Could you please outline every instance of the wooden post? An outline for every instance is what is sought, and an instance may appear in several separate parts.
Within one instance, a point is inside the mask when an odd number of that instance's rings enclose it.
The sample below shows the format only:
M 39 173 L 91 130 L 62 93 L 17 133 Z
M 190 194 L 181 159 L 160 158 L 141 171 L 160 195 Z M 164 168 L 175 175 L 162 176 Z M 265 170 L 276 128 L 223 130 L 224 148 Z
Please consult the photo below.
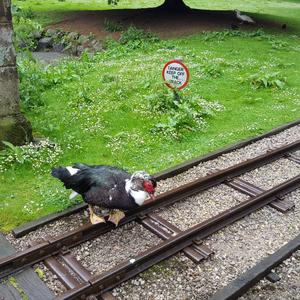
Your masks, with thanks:
M 10 0 L 0 0 L 0 149 L 4 147 L 2 141 L 8 141 L 16 145 L 21 145 L 32 140 L 32 130 L 30 124 L 20 112 L 19 104 L 18 75 L 16 65 L 16 56 L 12 41 L 13 33 L 12 25 L 11 6 Z

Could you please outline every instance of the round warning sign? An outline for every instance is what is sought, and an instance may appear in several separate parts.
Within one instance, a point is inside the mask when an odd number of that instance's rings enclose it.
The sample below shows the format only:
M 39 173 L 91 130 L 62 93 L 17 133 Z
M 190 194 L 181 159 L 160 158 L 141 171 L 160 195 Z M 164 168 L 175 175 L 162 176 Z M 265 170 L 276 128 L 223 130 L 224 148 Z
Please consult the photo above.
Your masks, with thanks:
M 189 78 L 189 73 L 188 69 L 181 61 L 177 60 L 174 60 L 167 62 L 164 67 L 162 73 L 163 78 L 167 86 L 173 89 L 182 89 L 187 85 Z

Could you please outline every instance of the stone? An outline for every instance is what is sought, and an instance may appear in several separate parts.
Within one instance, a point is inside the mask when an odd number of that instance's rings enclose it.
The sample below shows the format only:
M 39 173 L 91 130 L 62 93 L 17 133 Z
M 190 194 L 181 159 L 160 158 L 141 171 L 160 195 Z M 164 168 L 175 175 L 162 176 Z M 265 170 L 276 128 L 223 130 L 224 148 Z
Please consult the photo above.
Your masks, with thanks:
M 38 30 L 34 31 L 29 35 L 36 39 L 38 39 L 42 38 L 42 33 Z
M 68 38 L 72 40 L 77 40 L 79 36 L 79 34 L 75 32 L 71 32 L 68 34 Z
M 56 36 L 57 30 L 50 28 L 46 30 L 45 35 L 47 37 L 53 37 L 55 34 Z
M 89 37 L 85 35 L 80 35 L 78 39 L 78 42 L 81 44 L 89 43 L 90 41 Z
M 97 52 L 103 51 L 103 47 L 101 43 L 98 41 L 96 41 L 92 46 L 96 53 Z
M 31 125 L 20 112 L 19 114 L 11 115 L 0 118 L 0 141 L 7 141 L 15 145 L 21 145 L 25 143 L 23 142 L 30 142 L 32 139 L 32 130 Z M 0 143 L 0 149 L 3 149 L 5 147 L 3 143 Z
M 77 49 L 77 55 L 81 55 L 84 51 L 86 49 L 82 46 L 78 46 Z
M 0 67 L 3 66 L 15 65 L 16 61 L 16 57 L 12 41 L 13 35 L 12 26 L 9 24 L 1 24 L 0 27 Z
M 64 45 L 60 43 L 56 43 L 58 44 L 53 44 L 53 51 L 56 52 L 63 52 L 64 48 Z
M 52 43 L 53 41 L 52 37 L 43 37 L 45 38 L 41 38 L 38 42 L 38 49 L 40 50 L 44 50 L 48 49 L 52 47 Z

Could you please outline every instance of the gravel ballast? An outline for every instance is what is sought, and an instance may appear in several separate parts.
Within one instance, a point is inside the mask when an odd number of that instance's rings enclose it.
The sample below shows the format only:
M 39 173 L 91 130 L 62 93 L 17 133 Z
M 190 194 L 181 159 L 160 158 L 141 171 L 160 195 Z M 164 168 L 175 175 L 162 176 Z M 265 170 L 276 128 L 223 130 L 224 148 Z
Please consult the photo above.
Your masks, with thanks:
M 159 181 L 159 187 L 158 192 L 164 192 L 168 190 L 190 182 L 194 180 L 202 177 L 207 175 L 211 172 L 228 168 L 234 165 L 255 157 L 265 154 L 267 151 L 275 149 L 294 142 L 300 139 L 300 125 L 291 128 L 271 137 L 258 141 L 243 148 L 231 152 L 218 157 L 218 158 L 200 164 L 174 177 Z
M 266 299 L 275 300 L 295 300 L 300 299 L 300 250 L 298 250 L 288 259 L 284 261 L 281 265 L 273 270 L 279 275 L 281 279 L 277 283 L 272 283 L 265 279 L 262 280 L 256 285 L 252 288 L 242 297 L 240 297 L 240 300 L 268 300 Z
M 300 191 L 299 189 L 286 197 L 290 200 L 295 202 L 296 206 L 295 210 L 285 214 L 283 214 L 269 207 L 265 207 L 215 234 L 205 240 L 204 244 L 216 252 L 212 259 L 202 262 L 198 265 L 195 264 L 181 254 L 167 260 L 143 273 L 132 280 L 115 289 L 112 293 L 120 299 L 181 299 L 208 299 L 214 293 L 251 267 L 264 257 L 271 254 L 297 235 L 300 229 L 299 218 L 300 220 Z M 288 297 L 284 299 L 293 299 Z

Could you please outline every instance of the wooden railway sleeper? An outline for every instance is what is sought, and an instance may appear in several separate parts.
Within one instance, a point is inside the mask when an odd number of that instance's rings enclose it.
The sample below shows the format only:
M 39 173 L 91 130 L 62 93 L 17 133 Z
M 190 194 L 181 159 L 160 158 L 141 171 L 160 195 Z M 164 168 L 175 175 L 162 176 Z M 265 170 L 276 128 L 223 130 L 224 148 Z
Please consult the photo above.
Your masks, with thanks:
M 182 232 L 181 230 L 166 220 L 161 217 L 157 214 L 153 213 L 144 216 L 137 221 L 147 229 L 156 235 L 164 240 L 166 240 Z M 203 260 L 209 258 L 214 252 L 207 247 L 195 241 L 194 244 L 183 249 L 183 253 L 194 262 L 198 264 Z

